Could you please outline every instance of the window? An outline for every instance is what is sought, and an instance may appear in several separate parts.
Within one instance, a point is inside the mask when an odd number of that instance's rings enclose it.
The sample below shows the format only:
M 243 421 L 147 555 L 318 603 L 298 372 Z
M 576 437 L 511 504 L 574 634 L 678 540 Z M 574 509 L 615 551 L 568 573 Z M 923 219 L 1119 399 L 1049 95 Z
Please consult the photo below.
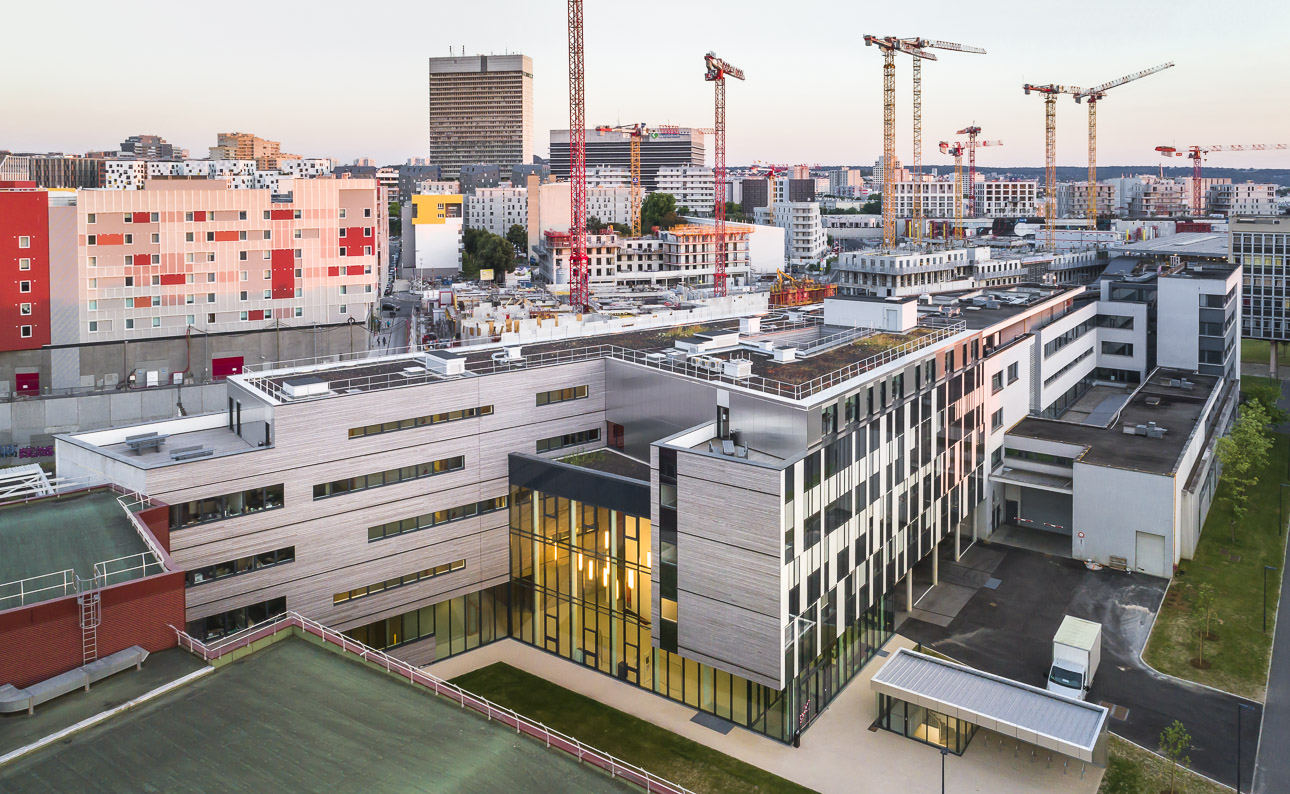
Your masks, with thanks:
M 207 281 L 211 283 L 216 282 L 216 275 L 213 271 L 207 274 Z
M 87 213 L 86 220 L 87 224 L 96 224 L 96 213 Z
M 159 238 L 160 237 L 159 233 L 151 233 L 151 243 L 155 244 L 159 244 L 160 241 Z
M 31 247 L 31 236 L 18 236 L 19 243 L 18 247 L 23 249 Z
M 600 441 L 600 431 L 598 427 L 586 430 L 538 440 L 536 444 L 536 452 L 541 453 Z
M 992 392 L 996 393 L 1002 390 L 1004 386 L 1003 377 L 1003 373 L 993 373 L 991 380 Z
M 20 258 L 18 261 L 20 271 L 29 271 L 31 268 L 31 258 Z M 96 264 L 96 257 L 89 257 L 89 266 L 93 268 Z
M 1001 408 L 993 412 L 991 419 L 991 427 L 992 431 L 996 431 L 1002 428 L 1004 422 L 1003 409 Z
M 20 315 L 32 315 L 32 303 L 21 303 L 20 306 Z
M 125 327 L 128 331 L 134 329 L 134 318 L 125 318 Z
M 286 597 L 278 597 L 267 601 L 231 610 L 227 612 L 209 616 L 189 622 L 186 627 L 189 634 L 203 641 L 210 641 L 242 630 L 248 627 L 262 622 L 286 611 Z
M 299 318 L 303 316 L 303 311 L 301 307 L 294 307 L 294 317 Z
M 124 234 L 124 243 L 128 245 L 133 244 L 133 234 Z
M 263 298 L 267 300 L 272 298 L 271 290 L 264 290 L 263 293 Z
M 238 219 L 243 221 L 247 220 L 247 211 L 238 211 Z
M 151 212 L 149 215 L 150 222 L 155 223 L 159 222 L 159 213 L 155 212 Z
M 339 229 L 338 236 L 342 238 L 347 237 L 347 229 L 343 227 Z
M 464 569 L 466 560 L 462 559 L 420 571 L 340 593 L 334 594 L 333 603 L 337 604 L 354 599 L 375 594 L 398 587 Z
M 264 210 L 262 218 L 264 220 L 271 220 L 271 212 L 268 210 Z
M 347 211 L 344 207 L 339 210 L 339 219 L 345 219 L 347 215 Z
M 20 328 L 20 338 L 31 338 L 33 335 L 33 327 L 30 325 L 21 325 Z
M 31 281 L 19 281 L 19 293 L 31 293 Z
M 87 245 L 97 245 L 97 235 L 87 235 Z
M 262 240 L 271 240 L 271 232 L 268 230 L 264 230 L 262 233 Z
M 372 217 L 372 209 L 370 208 L 364 208 L 364 218 L 368 218 Z
M 88 325 L 89 325 L 89 332 L 93 333 L 98 331 L 98 321 L 90 321 Z
M 315 500 L 386 485 L 394 484 L 464 469 L 464 455 L 455 457 L 358 476 L 315 485 L 313 489 L 313 496 Z
M 1101 354 L 1108 355 L 1133 356 L 1133 346 L 1131 343 L 1121 342 L 1103 341 L 1101 344 Z
M 171 530 L 260 512 L 283 507 L 284 485 L 279 484 L 170 505 Z
M 248 321 L 248 311 L 241 311 L 239 318 L 242 322 Z
M 458 410 L 358 427 L 349 428 L 348 433 L 349 438 L 356 438 L 452 421 L 490 415 L 493 413 L 493 405 L 487 405 L 481 407 Z
M 372 246 L 364 246 L 364 255 L 371 255 L 373 251 L 372 250 Z
M 1019 363 L 1015 362 L 1007 366 L 1007 376 L 1009 385 L 1019 379 Z
M 161 323 L 161 319 L 158 317 L 152 317 L 152 327 L 160 327 Z
M 154 286 L 160 286 L 160 275 L 153 275 L 151 278 L 151 284 Z
M 536 405 L 541 406 L 566 401 L 585 398 L 588 397 L 588 387 L 587 385 L 573 387 L 537 393 L 536 398 Z
M 294 546 L 244 557 L 203 567 L 187 570 L 186 575 L 186 586 L 190 587 L 201 584 L 287 563 L 293 562 L 295 551 Z
M 97 300 L 89 300 L 88 303 L 87 308 L 92 311 L 98 309 Z
M 213 313 L 209 313 L 207 316 L 207 324 L 214 324 L 216 321 L 216 315 Z
M 134 276 L 125 276 L 125 287 L 134 287 Z

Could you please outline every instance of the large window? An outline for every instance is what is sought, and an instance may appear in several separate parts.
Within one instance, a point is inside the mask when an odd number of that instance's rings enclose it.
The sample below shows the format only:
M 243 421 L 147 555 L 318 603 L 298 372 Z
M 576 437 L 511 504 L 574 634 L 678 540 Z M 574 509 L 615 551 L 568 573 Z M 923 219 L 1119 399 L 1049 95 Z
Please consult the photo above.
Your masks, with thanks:
M 1044 357 L 1047 358 L 1084 335 L 1094 327 L 1094 322 L 1091 318 L 1065 331 L 1044 345 Z
M 170 507 L 170 526 L 173 530 L 204 523 L 257 513 L 267 510 L 280 508 L 284 505 L 283 485 L 280 484 L 228 494 L 219 495 L 177 504 Z
M 315 485 L 313 489 L 313 496 L 315 500 L 386 485 L 390 485 L 459 470 L 464 469 L 464 456 L 456 456 L 413 466 L 407 466 Z
M 295 546 L 244 557 L 203 567 L 191 569 L 186 572 L 186 585 L 190 587 L 196 585 L 294 561 Z
M 536 451 L 540 453 L 596 442 L 600 440 L 600 430 L 596 428 L 586 430 L 538 440 L 536 444 Z
M 503 496 L 480 501 L 400 520 L 388 522 L 368 529 L 368 541 L 372 541 L 395 536 L 471 517 L 505 509 L 508 503 L 508 496 Z
M 588 397 L 588 385 L 572 387 L 536 393 L 536 405 L 541 406 L 566 401 L 585 398 Z
M 351 428 L 347 431 L 349 438 L 354 438 L 374 435 L 459 420 L 491 415 L 493 411 L 492 404 L 479 407 L 445 412 L 405 419 Z
M 388 649 L 420 640 L 435 640 L 435 659 L 441 659 L 507 636 L 508 600 L 509 584 L 502 584 L 478 592 L 474 592 L 351 629 L 343 633 L 350 638 L 376 649 Z
M 373 584 L 340 593 L 334 594 L 332 603 L 337 604 L 396 588 L 464 569 L 466 560 L 461 559 Z
M 187 625 L 187 634 L 201 641 L 207 642 L 239 631 L 278 615 L 286 611 L 286 597 L 279 597 L 273 599 L 190 621 Z

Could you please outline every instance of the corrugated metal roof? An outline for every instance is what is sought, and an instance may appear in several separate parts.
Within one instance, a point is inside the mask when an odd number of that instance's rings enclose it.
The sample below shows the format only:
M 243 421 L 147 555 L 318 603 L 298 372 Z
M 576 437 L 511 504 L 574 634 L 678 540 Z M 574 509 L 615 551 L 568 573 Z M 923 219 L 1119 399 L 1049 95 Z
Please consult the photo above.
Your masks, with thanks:
M 1068 698 L 1031 686 L 902 648 L 896 652 L 872 678 L 872 688 L 880 692 L 1084 760 L 1089 760 L 1106 726 L 1107 709 L 1098 705 Z

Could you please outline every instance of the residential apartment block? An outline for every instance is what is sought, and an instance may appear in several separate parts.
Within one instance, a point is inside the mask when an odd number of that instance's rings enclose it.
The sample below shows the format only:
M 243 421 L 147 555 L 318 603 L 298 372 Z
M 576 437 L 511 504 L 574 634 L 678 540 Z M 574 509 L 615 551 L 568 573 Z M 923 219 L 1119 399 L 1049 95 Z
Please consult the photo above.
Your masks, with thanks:
M 819 204 L 813 201 L 790 201 L 785 194 L 791 180 L 774 180 L 777 196 L 773 208 L 757 207 L 754 211 L 754 216 L 759 224 L 766 224 L 779 227 L 785 231 L 784 263 L 805 266 L 820 263 L 828 250 L 827 236 L 822 225 Z
M 470 228 L 485 229 L 494 234 L 505 236 L 512 225 L 519 225 L 527 230 L 529 222 L 528 190 L 523 187 L 479 188 L 466 199 L 465 225 Z
M 442 168 L 441 178 L 457 179 L 463 166 L 477 164 L 501 165 L 509 172 L 510 166 L 531 164 L 533 153 L 533 67 L 531 57 L 515 54 L 437 57 L 429 58 L 428 161 Z
M 167 506 L 170 556 L 188 575 L 186 628 L 198 639 L 216 639 L 247 626 L 249 614 L 294 610 L 414 664 L 427 664 L 503 638 L 519 641 L 783 742 L 806 730 L 893 633 L 896 610 L 913 605 L 913 570 L 998 533 L 1039 533 L 1069 545 L 1069 555 L 1163 577 L 1193 551 L 1217 480 L 1212 445 L 1231 423 L 1237 377 L 1150 366 L 1159 318 L 1197 307 L 1197 295 L 1217 296 L 1223 311 L 1240 311 L 1226 291 L 1240 269 L 1219 274 L 1183 270 L 1159 278 L 1193 283 L 1177 294 L 1161 285 L 1154 307 L 1137 294 L 1028 286 L 946 295 L 924 306 L 915 298 L 842 297 L 802 320 L 770 319 L 758 295 L 698 306 L 702 325 L 641 315 L 614 333 L 521 344 L 505 333 L 500 346 L 285 366 L 267 365 L 229 378 L 227 411 L 57 438 L 58 474 L 69 477 L 102 475 Z M 203 455 L 179 460 L 164 448 L 130 453 L 126 440 L 150 434 Z
M 279 142 L 260 138 L 250 133 L 233 132 L 217 134 L 217 144 L 209 148 L 209 158 L 213 160 L 253 160 L 256 164 L 256 168 L 262 170 L 276 170 L 284 160 L 299 159 L 300 155 L 282 153 Z
M 207 334 L 259 330 L 274 325 L 337 325 L 367 319 L 377 298 L 386 246 L 385 208 L 371 181 L 323 179 L 297 181 L 289 195 L 253 190 L 230 190 L 223 180 L 147 180 L 143 190 L 49 191 L 30 189 L 0 190 L 0 199 L 16 211 L 0 214 L 0 239 L 14 238 L 12 269 L 18 293 L 44 297 L 13 304 L 30 319 L 0 350 L 35 349 L 45 345 L 66 346 L 184 336 L 194 330 Z
M 413 267 L 418 278 L 429 279 L 455 276 L 461 269 L 464 249 L 465 197 L 459 194 L 435 194 L 431 195 L 413 195 L 402 213 L 402 267 Z
M 677 207 L 687 207 L 693 212 L 708 214 L 714 212 L 715 190 L 713 169 L 699 165 L 695 166 L 683 165 L 681 166 L 661 166 L 657 172 L 657 192 L 665 193 L 675 196 Z
M 714 226 L 687 223 L 643 238 L 621 238 L 611 231 L 588 235 L 589 280 L 592 291 L 635 286 L 673 287 L 683 285 L 710 285 L 713 280 L 717 247 Z M 567 285 L 571 241 L 568 233 L 548 230 L 535 250 L 542 279 L 552 285 Z M 749 238 L 753 231 L 749 226 L 730 224 L 726 228 L 727 274 L 732 284 L 748 283 L 751 274 Z

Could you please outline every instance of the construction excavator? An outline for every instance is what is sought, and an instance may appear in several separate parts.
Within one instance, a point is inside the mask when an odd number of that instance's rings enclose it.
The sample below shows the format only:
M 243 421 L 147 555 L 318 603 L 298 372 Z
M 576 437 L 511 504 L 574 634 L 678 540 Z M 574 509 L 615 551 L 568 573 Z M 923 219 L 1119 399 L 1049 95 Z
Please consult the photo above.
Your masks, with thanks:
M 770 290 L 769 307 L 799 306 L 822 303 L 825 298 L 834 296 L 837 285 L 818 282 L 808 277 L 799 279 L 781 270 L 777 270 L 774 284 Z

